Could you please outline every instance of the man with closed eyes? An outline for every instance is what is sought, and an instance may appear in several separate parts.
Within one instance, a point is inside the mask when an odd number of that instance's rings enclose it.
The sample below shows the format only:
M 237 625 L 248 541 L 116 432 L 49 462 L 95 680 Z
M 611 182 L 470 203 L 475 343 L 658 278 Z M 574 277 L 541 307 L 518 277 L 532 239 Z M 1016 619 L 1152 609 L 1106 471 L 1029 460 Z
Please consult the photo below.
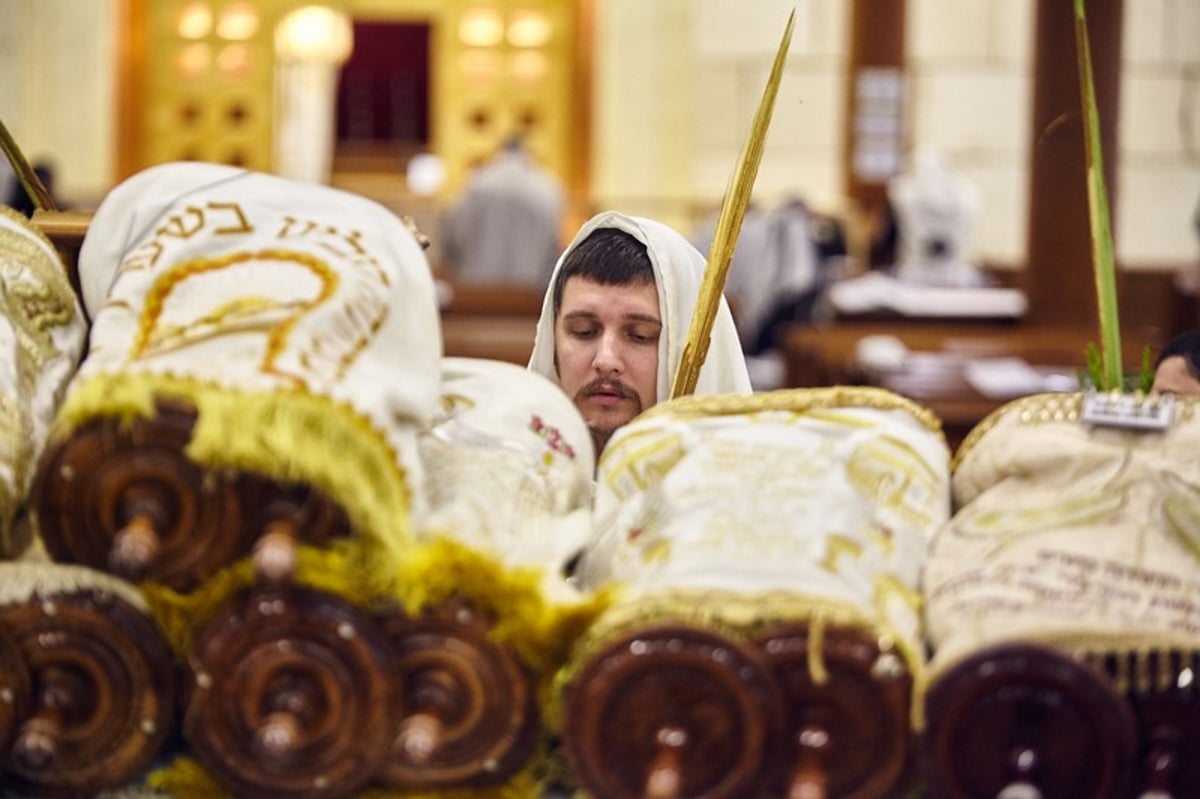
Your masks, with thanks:
M 598 455 L 613 433 L 647 408 L 668 397 L 698 298 L 706 259 L 679 233 L 654 221 L 607 211 L 586 222 L 557 264 L 544 301 L 529 367 L 557 382 L 573 401 L 591 430 Z M 750 393 L 751 387 L 732 317 L 722 297 L 712 333 L 708 356 L 697 380 L 695 394 Z

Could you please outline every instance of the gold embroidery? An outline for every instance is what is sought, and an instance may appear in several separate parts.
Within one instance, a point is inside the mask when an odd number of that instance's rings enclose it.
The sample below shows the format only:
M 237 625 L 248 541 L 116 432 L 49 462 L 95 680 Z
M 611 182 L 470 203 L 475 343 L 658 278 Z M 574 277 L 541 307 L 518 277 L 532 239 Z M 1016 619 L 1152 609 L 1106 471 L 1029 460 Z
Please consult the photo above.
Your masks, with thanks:
M 645 431 L 652 434 L 648 442 L 644 441 L 645 434 L 624 439 L 619 447 L 603 459 L 604 467 L 600 469 L 607 485 L 616 486 L 621 479 L 631 480 L 638 490 L 644 491 L 648 486 L 661 481 L 664 476 L 671 471 L 681 458 L 686 454 L 679 435 L 675 433 L 663 436 L 661 431 Z M 615 460 L 615 465 L 609 466 Z
M 826 538 L 826 548 L 824 556 L 820 562 L 821 566 L 828 571 L 835 574 L 839 572 L 838 563 L 840 559 L 844 557 L 853 560 L 859 559 L 863 553 L 863 548 L 860 543 L 845 535 L 837 533 L 831 533 Z
M 240 206 L 236 203 L 229 203 L 209 202 L 206 207 L 215 210 L 229 210 L 236 218 L 234 225 L 223 227 L 218 227 L 213 230 L 214 234 L 237 234 L 250 233 L 254 232 L 254 228 L 247 219 Z
M 285 375 L 303 384 L 298 375 L 287 375 L 276 368 L 275 361 L 286 345 L 288 337 L 298 320 L 330 298 L 338 285 L 339 276 L 327 263 L 305 253 L 281 251 L 237 252 L 215 259 L 198 259 L 181 263 L 168 270 L 156 280 L 147 295 L 130 355 L 131 360 L 152 356 L 187 347 L 203 340 L 250 331 L 264 332 L 267 337 L 267 347 L 260 366 L 263 373 Z M 185 324 L 161 325 L 159 321 L 169 296 L 186 281 L 199 275 L 222 270 L 254 260 L 273 261 L 297 266 L 315 275 L 320 287 L 315 296 L 285 301 L 262 297 L 238 297 Z
M 205 229 L 205 217 L 202 209 L 191 206 L 187 206 L 182 213 L 174 214 L 167 219 L 166 223 L 155 231 L 157 236 L 169 238 L 188 239 Z M 193 222 L 188 224 L 189 219 Z
M 12 359 L 13 385 L 0 387 L 12 394 L 0 392 L 0 434 L 7 444 L 0 456 L 11 470 L 13 483 L 4 487 L 2 522 L 6 523 L 19 497 L 23 495 L 32 467 L 33 450 L 31 408 L 36 399 L 39 378 L 46 366 L 60 351 L 54 340 L 54 331 L 79 320 L 76 301 L 60 256 L 48 240 L 22 216 L 7 208 L 0 207 L 0 283 L 0 311 L 13 336 L 13 351 L 4 353 L 0 357 Z
M 776 411 L 807 412 L 817 408 L 862 407 L 883 410 L 902 410 L 907 412 L 922 425 L 931 431 L 942 432 L 941 420 L 930 409 L 886 389 L 864 386 L 837 386 L 824 388 L 783 389 L 749 395 L 730 394 L 687 396 L 661 402 L 645 411 L 641 417 L 675 416 L 680 418 Z
M 938 478 L 911 447 L 899 440 L 886 436 L 879 439 L 868 441 L 854 449 L 846 463 L 846 475 L 851 485 L 864 496 L 877 505 L 896 514 L 907 522 L 921 528 L 930 528 L 935 520 L 930 510 L 938 505 Z

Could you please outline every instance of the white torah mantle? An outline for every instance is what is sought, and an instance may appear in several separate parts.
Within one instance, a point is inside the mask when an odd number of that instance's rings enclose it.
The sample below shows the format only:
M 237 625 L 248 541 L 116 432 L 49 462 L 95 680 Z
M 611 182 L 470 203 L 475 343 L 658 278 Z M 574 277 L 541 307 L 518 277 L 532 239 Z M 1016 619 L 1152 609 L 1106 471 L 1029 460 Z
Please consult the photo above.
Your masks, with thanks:
M 1200 425 L 1195 398 L 1165 398 L 1152 394 L 1137 400 L 1149 410 L 1156 403 L 1173 402 L 1171 425 L 1162 432 L 1096 426 L 1080 421 L 1084 394 L 1039 394 L 1010 403 L 981 423 L 962 445 L 953 479 L 956 514 L 936 535 L 928 557 L 924 582 L 929 636 L 933 647 L 932 677 L 985 646 L 1020 641 L 1050 644 L 1073 655 L 1136 655 L 1169 648 L 1195 649 L 1200 643 Z

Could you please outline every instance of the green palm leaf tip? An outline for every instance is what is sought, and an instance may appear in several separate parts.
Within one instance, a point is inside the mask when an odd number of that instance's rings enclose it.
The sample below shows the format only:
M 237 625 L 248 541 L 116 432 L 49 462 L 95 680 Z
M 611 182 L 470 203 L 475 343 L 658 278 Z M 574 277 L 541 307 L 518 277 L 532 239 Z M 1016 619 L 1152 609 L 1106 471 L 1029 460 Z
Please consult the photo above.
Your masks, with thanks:
M 1141 366 L 1138 382 L 1138 390 L 1144 393 L 1149 392 L 1154 383 L 1155 372 L 1150 348 L 1148 345 L 1143 348 Z
M 1086 363 L 1086 373 L 1087 383 L 1093 388 L 1099 390 L 1103 390 L 1104 386 L 1104 373 L 1101 354 L 1098 348 L 1094 342 L 1088 342 L 1085 353 Z
M 1120 336 L 1110 216 L 1103 167 L 1098 115 L 1086 21 L 1084 0 L 1075 0 L 1075 24 L 1081 97 L 1083 111 L 1090 226 L 1091 230 L 1093 263 L 1097 293 L 1102 349 L 1098 371 L 1093 369 L 1089 351 L 1089 371 L 1098 390 L 1118 390 L 1123 388 Z

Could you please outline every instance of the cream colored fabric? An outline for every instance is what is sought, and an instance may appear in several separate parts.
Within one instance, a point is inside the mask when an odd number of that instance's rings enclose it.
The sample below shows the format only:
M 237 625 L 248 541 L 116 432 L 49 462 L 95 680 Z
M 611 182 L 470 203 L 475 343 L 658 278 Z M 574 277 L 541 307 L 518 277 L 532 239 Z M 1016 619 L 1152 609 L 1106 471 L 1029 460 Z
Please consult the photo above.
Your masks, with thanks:
M 953 480 L 956 514 L 936 535 L 928 556 L 924 581 L 928 629 L 938 671 L 985 646 L 1017 639 L 1058 644 L 1073 652 L 1143 649 L 1148 646 L 1200 647 L 1200 420 L 1195 399 L 1177 398 L 1175 423 L 1167 433 L 1142 433 L 1086 426 L 1079 421 L 1081 394 L 1044 394 L 1009 403 L 965 442 Z
M 529 368 L 557 382 L 554 360 L 554 331 L 553 284 L 567 254 L 594 231 L 603 228 L 614 228 L 628 233 L 646 245 L 655 271 L 660 310 L 664 325 L 659 344 L 657 396 L 659 401 L 667 398 L 681 358 L 691 319 L 695 311 L 705 267 L 705 258 L 680 234 L 659 222 L 609 211 L 595 216 L 583 226 L 557 263 L 544 299 Z M 705 363 L 699 374 L 695 394 L 751 393 L 751 387 L 736 328 L 726 302 L 723 297 L 714 323 L 710 346 Z
M 177 162 L 145 170 L 114 189 L 97 210 L 82 249 L 79 266 L 85 302 L 94 322 L 90 350 L 78 376 L 81 381 L 103 374 L 136 374 L 189 379 L 240 392 L 290 391 L 326 397 L 359 413 L 386 437 L 414 487 L 420 484 L 415 432 L 430 422 L 438 406 L 441 339 L 432 275 L 418 242 L 398 217 L 378 203 L 338 190 L 224 166 Z
M 428 483 L 431 514 L 422 526 L 432 533 L 447 533 L 477 549 L 497 556 L 506 563 L 543 567 L 558 575 L 565 561 L 577 551 L 589 529 L 595 456 L 589 431 L 572 402 L 552 382 L 521 367 L 503 362 L 464 358 L 444 358 L 442 364 L 442 412 L 434 425 L 421 436 L 421 452 Z
M 929 535 L 949 517 L 949 452 L 936 419 L 910 402 L 878 388 L 786 389 L 747 397 L 694 397 L 662 403 L 618 431 L 608 445 L 598 476 L 594 539 L 583 557 L 579 579 L 587 589 L 617 582 L 636 596 L 684 590 L 759 595 L 784 592 L 807 598 L 814 607 L 843 607 L 906 640 L 909 653 L 918 651 L 920 638 L 917 587 Z
M 78 363 L 87 332 L 81 309 L 67 277 L 66 269 L 55 249 L 24 217 L 0 207 L 0 554 L 8 548 L 7 538 L 13 519 L 25 498 L 50 425 L 66 385 Z
M 0 606 L 22 604 L 34 601 L 51 601 L 54 597 L 87 591 L 115 596 L 143 613 L 149 612 L 146 600 L 136 586 L 112 575 L 87 567 L 73 564 L 57 563 L 39 559 L 24 558 L 0 564 Z

